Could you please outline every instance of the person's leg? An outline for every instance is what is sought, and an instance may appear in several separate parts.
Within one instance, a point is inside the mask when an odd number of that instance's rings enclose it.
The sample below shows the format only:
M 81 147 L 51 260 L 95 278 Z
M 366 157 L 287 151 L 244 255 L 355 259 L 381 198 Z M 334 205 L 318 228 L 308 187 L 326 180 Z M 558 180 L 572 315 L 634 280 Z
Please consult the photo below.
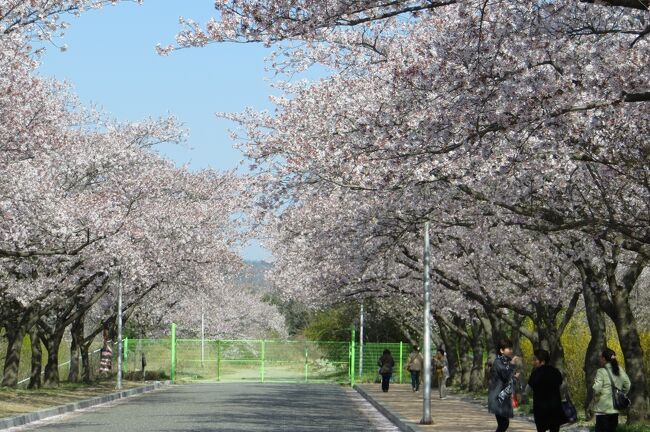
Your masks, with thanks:
M 495 432 L 506 432 L 508 428 L 509 424 L 509 420 L 507 417 L 503 417 L 498 415 L 496 415 L 497 424 L 497 428 Z
M 609 432 L 608 418 L 607 417 L 609 416 L 603 415 L 596 415 L 595 430 L 595 432 Z
M 616 432 L 617 427 L 618 423 L 618 414 L 608 414 L 606 415 L 597 415 L 596 418 L 595 432 Z
M 388 391 L 390 382 L 392 375 L 393 374 L 389 374 L 388 376 L 387 374 L 386 385 L 386 391 Z
M 416 376 L 415 380 L 416 382 L 416 391 L 419 391 L 420 381 L 420 376 L 421 372 L 419 371 L 417 371 L 415 372 Z
M 443 374 L 440 380 L 440 397 L 442 398 L 446 398 L 446 379 Z
M 410 371 L 411 378 L 412 390 L 415 391 L 417 386 L 416 382 L 417 376 L 415 371 Z
M 381 375 L 381 387 L 383 392 L 386 392 L 388 389 L 388 376 L 386 375 Z

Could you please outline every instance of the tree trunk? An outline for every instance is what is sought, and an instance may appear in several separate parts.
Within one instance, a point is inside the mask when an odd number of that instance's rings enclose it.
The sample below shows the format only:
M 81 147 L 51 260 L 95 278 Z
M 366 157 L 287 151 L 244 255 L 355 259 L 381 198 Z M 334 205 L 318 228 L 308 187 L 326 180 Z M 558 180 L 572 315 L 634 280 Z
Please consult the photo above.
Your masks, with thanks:
M 523 360 L 523 353 L 521 347 L 521 340 L 522 334 L 520 328 L 525 318 L 514 312 L 513 321 L 517 324 L 512 327 L 511 331 L 510 338 L 513 344 L 513 354 L 517 356 Z
M 80 347 L 81 355 L 82 377 L 82 381 L 87 384 L 91 382 L 93 375 L 91 367 L 89 350 L 92 340 L 86 343 L 82 343 Z
M 70 353 L 70 366 L 68 376 L 68 382 L 79 382 L 80 362 L 80 349 L 83 342 L 84 333 L 83 320 L 83 316 L 73 323 L 70 329 L 71 338 Z
M 557 368 L 560 372 L 564 373 L 566 367 L 563 347 L 561 343 L 561 338 L 564 328 L 558 325 L 559 315 L 562 311 L 562 308 L 543 305 L 536 306 L 536 313 L 535 322 L 537 331 L 538 345 L 533 347 L 535 349 L 541 348 L 549 352 L 551 365 Z M 568 320 L 570 317 L 564 317 Z
M 42 355 L 41 342 L 38 333 L 38 328 L 35 324 L 29 331 L 29 334 L 31 346 L 31 370 L 30 379 L 28 387 L 29 389 L 40 388 L 42 384 L 41 380 L 42 366 Z
M 472 356 L 469 342 L 464 338 L 460 338 L 459 342 L 460 354 L 460 381 L 459 379 L 460 388 L 464 390 L 468 388 L 472 370 Z
M 58 386 L 60 381 L 59 372 L 59 368 L 58 353 L 61 342 L 63 336 L 64 330 L 59 330 L 54 333 L 46 337 L 45 345 L 48 352 L 47 355 L 48 360 L 45 369 L 44 386 L 49 387 L 54 387 Z
M 25 327 L 19 325 L 19 326 L 12 328 L 8 325 L 6 334 L 7 342 L 7 351 L 5 359 L 2 386 L 14 388 L 17 387 L 18 377 L 18 372 L 20 361 L 23 340 L 26 333 Z
M 474 322 L 472 325 L 472 367 L 469 380 L 469 391 L 476 392 L 483 390 L 483 379 L 484 375 L 483 368 L 484 340 L 484 335 L 483 328 L 480 323 Z
M 648 412 L 647 395 L 647 382 L 643 362 L 644 354 L 641 343 L 636 322 L 631 309 L 626 293 L 619 292 L 620 295 L 614 296 L 613 300 L 616 317 L 614 321 L 625 361 L 625 370 L 629 377 L 632 385 L 628 396 L 632 402 L 628 413 L 628 423 L 632 423 L 644 420 Z
M 625 272 L 620 276 L 618 259 L 620 251 L 616 244 L 611 250 L 611 257 L 605 261 L 605 275 L 606 285 L 609 290 L 611 301 L 601 292 L 595 293 L 598 297 L 600 307 L 614 322 L 625 361 L 625 369 L 631 381 L 631 388 L 628 394 L 631 401 L 627 419 L 628 423 L 638 422 L 644 420 L 648 413 L 647 388 L 647 382 L 644 370 L 643 357 L 644 355 L 636 321 L 631 308 L 629 296 L 645 267 L 647 260 L 645 256 L 639 254 L 632 264 L 625 266 Z
M 593 399 L 594 394 L 592 386 L 594 382 L 597 370 L 599 367 L 599 358 L 602 351 L 606 344 L 606 327 L 604 314 L 600 307 L 597 299 L 592 290 L 592 286 L 597 283 L 597 279 L 591 268 L 582 265 L 578 266 L 581 274 L 583 289 L 583 296 L 587 321 L 590 333 L 590 340 L 585 355 L 583 369 L 585 373 L 586 390 L 585 407 L 585 413 L 588 419 L 591 414 L 587 411 Z

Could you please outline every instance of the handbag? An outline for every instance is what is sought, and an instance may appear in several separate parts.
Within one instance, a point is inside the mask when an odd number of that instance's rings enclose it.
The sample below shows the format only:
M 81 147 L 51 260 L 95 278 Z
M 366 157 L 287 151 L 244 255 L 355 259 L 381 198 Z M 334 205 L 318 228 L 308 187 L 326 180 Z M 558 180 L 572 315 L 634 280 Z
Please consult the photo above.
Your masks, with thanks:
M 514 393 L 513 393 L 511 398 L 512 400 L 512 406 L 514 410 L 518 409 L 520 405 L 519 402 L 517 395 Z
M 630 406 L 631 402 L 627 395 L 620 389 L 616 387 L 614 383 L 613 378 L 609 370 L 605 368 L 609 376 L 612 389 L 613 407 L 618 410 L 625 410 Z
M 567 397 L 567 399 L 561 402 L 562 409 L 567 423 L 575 423 L 577 420 L 577 411 L 575 407 L 570 398 Z

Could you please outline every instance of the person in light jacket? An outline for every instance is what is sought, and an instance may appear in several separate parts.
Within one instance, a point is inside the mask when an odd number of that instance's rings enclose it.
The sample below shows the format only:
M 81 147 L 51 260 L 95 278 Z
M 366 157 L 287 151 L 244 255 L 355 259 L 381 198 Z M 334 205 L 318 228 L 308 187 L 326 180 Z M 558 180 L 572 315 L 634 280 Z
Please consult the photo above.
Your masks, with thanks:
M 596 419 L 595 432 L 615 432 L 617 428 L 619 412 L 613 405 L 613 391 L 611 383 L 613 382 L 615 386 L 627 394 L 630 389 L 631 385 L 629 377 L 619 365 L 614 351 L 607 347 L 602 353 L 599 360 L 601 366 L 597 371 L 593 386 L 594 394 L 594 405 L 593 410 L 596 415 Z
M 436 354 L 432 359 L 433 367 L 435 371 L 436 379 L 439 391 L 439 399 L 446 399 L 446 382 L 449 377 L 449 372 L 448 361 L 444 349 L 438 347 Z
M 496 432 L 505 432 L 509 426 L 509 419 L 513 417 L 512 395 L 514 390 L 514 380 L 518 378 L 511 360 L 516 360 L 517 356 L 513 357 L 513 343 L 508 339 L 501 339 L 497 345 L 497 354 L 490 368 L 488 392 L 488 411 L 496 416 L 497 426 Z
M 411 353 L 408 360 L 406 368 L 410 373 L 411 377 L 412 391 L 415 392 L 419 390 L 420 380 L 420 376 L 422 368 L 424 361 L 422 356 L 417 345 L 414 345 Z

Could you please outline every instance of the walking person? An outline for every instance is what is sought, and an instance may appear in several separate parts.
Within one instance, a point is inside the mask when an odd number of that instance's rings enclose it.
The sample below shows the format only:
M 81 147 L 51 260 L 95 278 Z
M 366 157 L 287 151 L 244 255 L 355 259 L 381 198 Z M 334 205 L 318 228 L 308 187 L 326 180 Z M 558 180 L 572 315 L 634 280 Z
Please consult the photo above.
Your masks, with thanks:
M 417 345 L 414 345 L 410 354 L 409 357 L 406 368 L 410 373 L 411 377 L 412 391 L 416 393 L 419 389 L 420 381 L 420 376 L 424 360 L 421 354 Z
M 439 394 L 440 399 L 446 399 L 446 382 L 449 377 L 449 373 L 448 362 L 444 349 L 438 348 L 435 356 L 433 360 L 433 365 L 435 369 Z
M 104 377 L 109 376 L 112 370 L 112 364 L 113 354 L 108 337 L 108 331 L 107 327 L 104 327 L 103 332 L 103 345 L 100 351 L 100 359 L 99 368 L 100 376 Z
M 514 388 L 514 381 L 519 378 L 511 361 L 519 359 L 513 356 L 513 343 L 508 339 L 501 339 L 497 345 L 497 354 L 490 369 L 490 375 L 488 391 L 488 410 L 495 415 L 497 422 L 497 427 L 496 432 L 505 432 L 509 426 L 509 419 L 513 417 L 512 395 Z
M 562 408 L 561 393 L 561 387 L 563 379 L 560 371 L 550 364 L 550 353 L 545 350 L 539 349 L 534 351 L 533 364 L 533 370 L 527 383 L 533 391 L 533 411 L 537 432 L 558 432 L 561 424 L 566 422 L 565 416 Z
M 614 351 L 606 347 L 600 357 L 599 361 L 601 366 L 597 371 L 593 386 L 595 406 L 592 408 L 596 415 L 595 432 L 615 432 L 618 424 L 619 409 L 614 408 L 613 399 L 613 385 L 627 394 L 631 386 L 630 379 L 624 370 L 619 366 L 617 358 Z
M 385 349 L 382 355 L 378 361 L 379 369 L 379 373 L 381 376 L 381 387 L 383 392 L 387 392 L 389 388 L 389 384 L 393 369 L 394 365 L 394 360 L 389 350 Z

